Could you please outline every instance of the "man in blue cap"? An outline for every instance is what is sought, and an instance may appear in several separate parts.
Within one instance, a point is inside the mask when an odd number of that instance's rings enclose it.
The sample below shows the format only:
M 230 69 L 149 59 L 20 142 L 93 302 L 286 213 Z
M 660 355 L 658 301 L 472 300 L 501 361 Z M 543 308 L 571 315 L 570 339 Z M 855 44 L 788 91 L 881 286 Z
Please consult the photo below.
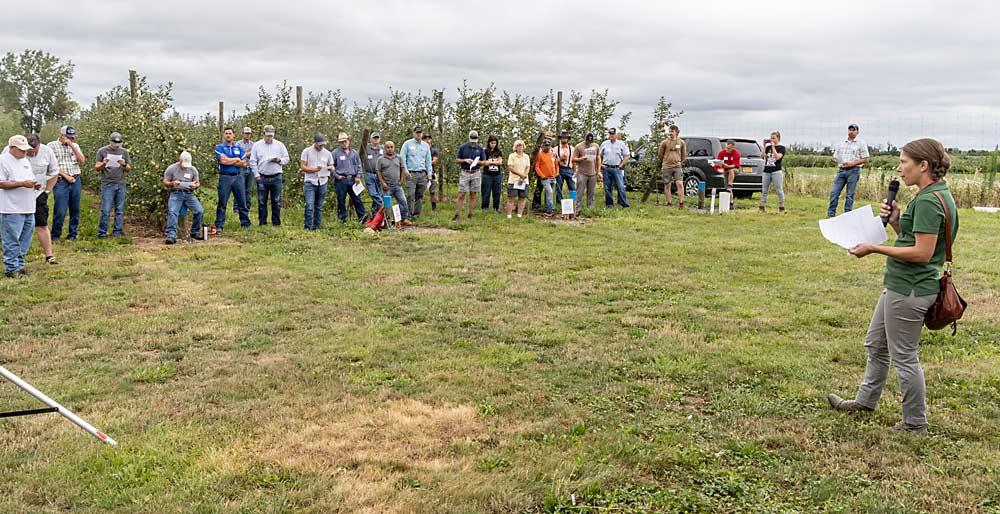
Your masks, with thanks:
M 861 169 L 868 161 L 870 156 L 866 143 L 858 137 L 859 129 L 858 125 L 851 123 L 848 128 L 848 136 L 846 140 L 835 145 L 834 152 L 832 159 L 838 166 L 838 171 L 833 181 L 829 201 L 827 217 L 835 217 L 840 195 L 845 186 L 847 190 L 844 205 L 844 212 L 850 212 L 853 208 L 854 198 Z
M 46 144 L 55 155 L 59 170 L 59 177 L 53 189 L 54 206 L 51 228 L 52 241 L 60 240 L 67 210 L 69 211 L 69 223 L 67 240 L 71 241 L 76 240 L 79 222 L 80 202 L 82 187 L 80 165 L 85 163 L 85 158 L 79 146 L 75 141 L 77 133 L 74 127 L 66 125 L 60 128 L 60 134 L 58 140 Z
M 122 236 L 126 189 L 125 174 L 131 171 L 131 160 L 128 150 L 122 147 L 123 141 L 121 134 L 117 132 L 112 132 L 109 137 L 109 144 L 99 149 L 95 158 L 96 162 L 95 170 L 101 173 L 101 208 L 98 231 L 98 238 L 102 239 L 107 237 L 110 214 L 113 207 L 115 212 L 112 235 L 116 237 Z

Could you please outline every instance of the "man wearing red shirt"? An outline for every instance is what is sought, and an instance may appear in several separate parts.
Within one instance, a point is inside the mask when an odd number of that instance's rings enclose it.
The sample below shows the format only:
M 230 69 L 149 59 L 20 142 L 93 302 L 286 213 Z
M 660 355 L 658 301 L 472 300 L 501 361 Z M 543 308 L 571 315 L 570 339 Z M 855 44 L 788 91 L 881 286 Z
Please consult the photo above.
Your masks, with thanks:
M 726 143 L 725 149 L 721 150 L 716 159 L 722 161 L 722 166 L 716 168 L 718 171 L 727 173 L 728 177 L 727 184 L 727 189 L 731 191 L 733 186 L 736 171 L 740 168 L 740 160 L 741 156 L 738 150 L 735 149 L 735 141 L 730 139 Z

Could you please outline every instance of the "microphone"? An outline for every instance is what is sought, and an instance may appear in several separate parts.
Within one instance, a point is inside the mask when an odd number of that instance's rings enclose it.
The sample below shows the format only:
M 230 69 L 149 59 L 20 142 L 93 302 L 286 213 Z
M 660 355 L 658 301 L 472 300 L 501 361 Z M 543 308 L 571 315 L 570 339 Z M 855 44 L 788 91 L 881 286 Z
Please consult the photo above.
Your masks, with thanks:
M 890 216 L 893 208 L 892 205 L 896 197 L 899 190 L 900 185 L 898 180 L 894 179 L 890 182 L 888 189 L 886 200 L 887 205 L 889 205 L 890 209 Z M 881 219 L 885 227 L 889 221 L 889 216 L 882 216 Z

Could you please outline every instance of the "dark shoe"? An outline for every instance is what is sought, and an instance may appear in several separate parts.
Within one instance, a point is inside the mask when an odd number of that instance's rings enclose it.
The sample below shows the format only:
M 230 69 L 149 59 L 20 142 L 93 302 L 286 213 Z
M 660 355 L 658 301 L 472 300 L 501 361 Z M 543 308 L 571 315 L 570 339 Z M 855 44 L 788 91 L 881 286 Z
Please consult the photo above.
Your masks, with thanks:
M 203 241 L 205 238 L 201 230 L 196 233 L 191 233 L 190 237 L 195 240 Z
M 98 234 L 98 239 L 102 240 L 107 238 L 107 236 L 106 234 L 102 235 L 103 234 Z
M 679 202 L 678 205 L 679 210 L 684 210 L 685 208 L 685 203 L 683 202 Z
M 452 218 L 451 221 L 458 221 L 460 217 L 460 215 L 456 213 Z
M 779 207 L 779 213 L 784 213 L 786 212 L 784 207 L 782 206 L 783 207 Z
M 67 236 L 66 241 L 76 241 L 76 236 L 71 236 L 73 237 L 68 237 Z
M 853 400 L 844 400 L 837 395 L 832 393 L 827 396 L 828 403 L 836 410 L 846 412 L 872 412 L 873 409 L 860 404 Z
M 26 268 L 22 268 L 16 272 L 18 273 L 16 274 L 23 276 L 27 276 L 30 274 L 29 273 Z
M 167 237 L 164 244 L 171 245 L 176 243 L 176 238 L 174 237 Z
M 47 263 L 51 265 L 55 265 L 59 263 L 58 262 L 54 256 L 49 256 L 45 258 L 46 262 Z
M 18 272 L 5 272 L 5 277 L 10 278 L 19 278 L 20 276 Z
M 764 213 L 766 212 L 766 209 L 764 205 L 760 205 L 759 208 L 759 212 Z
M 911 425 L 901 421 L 893 426 L 892 431 L 895 432 L 906 432 L 914 434 L 924 435 L 927 434 L 927 425 Z

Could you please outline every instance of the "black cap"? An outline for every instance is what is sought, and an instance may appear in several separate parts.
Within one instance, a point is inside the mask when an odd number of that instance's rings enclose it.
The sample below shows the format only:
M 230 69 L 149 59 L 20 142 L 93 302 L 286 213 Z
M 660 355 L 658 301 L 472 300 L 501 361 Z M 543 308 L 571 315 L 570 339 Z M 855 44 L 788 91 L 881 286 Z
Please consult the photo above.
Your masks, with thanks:
M 564 130 L 560 132 L 559 136 L 560 140 L 562 138 L 567 138 L 567 140 L 570 136 L 568 132 L 569 131 Z
M 416 125 L 415 127 L 414 125 L 412 132 L 418 132 L 422 133 L 423 131 L 422 127 L 420 125 Z
M 852 129 L 856 130 L 859 130 L 859 126 L 856 124 L 853 123 L 848 126 L 849 131 L 850 130 Z
M 589 141 L 593 141 L 594 140 L 594 136 L 593 132 L 587 132 L 585 136 L 585 139 Z
M 726 140 L 726 142 L 727 145 L 731 144 L 735 144 L 735 140 L 731 139 Z
M 326 144 L 327 140 L 324 134 L 318 132 L 316 133 L 315 133 L 313 138 L 314 142 L 314 144 Z
M 617 129 L 613 127 L 609 129 L 608 133 L 611 134 L 617 134 Z

